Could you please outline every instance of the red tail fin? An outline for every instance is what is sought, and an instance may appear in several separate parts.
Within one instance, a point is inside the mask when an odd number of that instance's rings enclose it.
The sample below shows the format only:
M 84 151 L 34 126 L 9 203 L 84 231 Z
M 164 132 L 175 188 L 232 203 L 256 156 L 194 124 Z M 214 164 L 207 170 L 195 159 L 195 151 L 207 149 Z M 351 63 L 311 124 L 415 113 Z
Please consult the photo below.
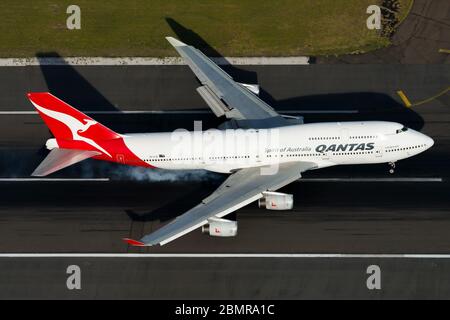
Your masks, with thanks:
M 94 140 L 106 140 L 118 138 L 121 136 L 89 117 L 46 91 L 41 93 L 28 93 L 28 97 L 40 115 L 57 140 L 59 139 L 66 140 L 78 140 L 82 141 L 86 138 Z

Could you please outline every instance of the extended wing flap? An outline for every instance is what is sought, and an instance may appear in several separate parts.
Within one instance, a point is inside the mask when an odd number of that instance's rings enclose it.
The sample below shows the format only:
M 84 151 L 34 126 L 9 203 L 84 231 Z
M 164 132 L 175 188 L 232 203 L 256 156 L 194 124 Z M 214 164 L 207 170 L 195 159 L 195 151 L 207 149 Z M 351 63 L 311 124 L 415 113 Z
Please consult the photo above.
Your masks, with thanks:
M 94 151 L 67 149 L 56 148 L 51 150 L 51 151 L 47 156 L 34 171 L 31 175 L 34 176 L 45 176 L 69 166 L 84 160 L 101 154 L 100 152 Z

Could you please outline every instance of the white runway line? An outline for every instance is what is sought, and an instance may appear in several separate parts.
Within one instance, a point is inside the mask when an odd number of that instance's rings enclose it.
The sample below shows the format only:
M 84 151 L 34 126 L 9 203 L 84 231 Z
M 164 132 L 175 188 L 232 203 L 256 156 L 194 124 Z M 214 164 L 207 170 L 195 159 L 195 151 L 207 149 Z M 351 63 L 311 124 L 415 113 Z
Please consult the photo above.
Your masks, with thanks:
M 209 110 L 147 110 L 135 110 L 113 111 L 115 110 L 107 111 L 101 111 L 93 110 L 91 111 L 83 111 L 84 113 L 89 114 L 213 114 L 213 112 Z M 279 110 L 276 112 L 283 114 L 353 114 L 360 112 L 357 110 Z M 31 115 L 38 114 L 37 111 L 0 111 L 0 115 Z
M 108 178 L 0 178 L 0 182 L 106 182 L 111 180 Z
M 416 177 L 399 177 L 397 178 L 302 178 L 296 181 L 299 182 L 443 182 L 443 178 L 439 177 L 426 178 Z
M 128 66 L 153 65 L 157 66 L 162 65 L 187 65 L 181 57 L 167 57 L 163 58 L 147 57 L 119 57 L 115 58 L 101 57 L 70 57 L 66 58 L 58 57 L 39 58 L 33 57 L 27 58 L 4 58 L 0 59 L 0 67 L 16 67 L 48 65 L 53 66 L 69 65 L 76 66 Z M 305 56 L 298 56 L 296 57 L 227 57 L 211 58 L 217 65 L 281 65 L 309 65 L 309 57 Z
M 450 254 L 323 254 L 279 253 L 257 253 L 253 254 L 243 253 L 183 253 L 151 254 L 109 253 L 5 253 L 0 254 L 0 258 L 303 258 L 308 259 L 312 258 L 341 259 L 374 259 L 378 258 L 387 259 L 450 259 Z

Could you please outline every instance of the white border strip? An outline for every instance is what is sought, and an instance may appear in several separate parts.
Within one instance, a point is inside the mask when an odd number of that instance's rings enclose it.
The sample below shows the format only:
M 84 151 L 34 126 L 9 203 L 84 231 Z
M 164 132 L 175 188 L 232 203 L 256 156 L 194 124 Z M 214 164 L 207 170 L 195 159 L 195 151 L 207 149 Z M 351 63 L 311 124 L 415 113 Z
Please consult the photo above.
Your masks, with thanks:
M 139 65 L 184 65 L 186 64 L 181 57 L 167 57 L 163 58 L 149 57 L 119 57 L 115 58 L 101 57 L 70 57 L 66 58 L 58 57 L 46 57 L 44 58 L 31 57 L 27 58 L 4 58 L 0 59 L 0 67 L 12 67 L 35 66 L 43 65 L 58 66 L 62 65 L 85 66 L 116 66 Z M 309 57 L 305 56 L 298 56 L 296 57 L 227 57 L 211 58 L 217 65 L 226 65 L 230 64 L 237 65 L 309 65 Z
M 161 254 L 157 253 L 152 254 L 126 253 L 5 253 L 0 254 L 0 258 L 336 258 L 367 259 L 380 258 L 409 259 L 450 259 L 450 254 L 322 254 L 276 253 L 257 253 L 253 254 L 243 253 L 174 253 Z

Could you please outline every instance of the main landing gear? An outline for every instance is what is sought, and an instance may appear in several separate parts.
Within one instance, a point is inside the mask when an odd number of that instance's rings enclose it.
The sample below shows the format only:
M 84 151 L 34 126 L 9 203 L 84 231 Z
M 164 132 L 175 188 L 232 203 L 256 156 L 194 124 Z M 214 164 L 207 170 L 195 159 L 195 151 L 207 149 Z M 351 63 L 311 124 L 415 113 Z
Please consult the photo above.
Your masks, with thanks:
M 393 174 L 395 170 L 394 170 L 396 166 L 395 162 L 389 162 L 390 170 L 389 168 L 389 173 L 392 174 Z

